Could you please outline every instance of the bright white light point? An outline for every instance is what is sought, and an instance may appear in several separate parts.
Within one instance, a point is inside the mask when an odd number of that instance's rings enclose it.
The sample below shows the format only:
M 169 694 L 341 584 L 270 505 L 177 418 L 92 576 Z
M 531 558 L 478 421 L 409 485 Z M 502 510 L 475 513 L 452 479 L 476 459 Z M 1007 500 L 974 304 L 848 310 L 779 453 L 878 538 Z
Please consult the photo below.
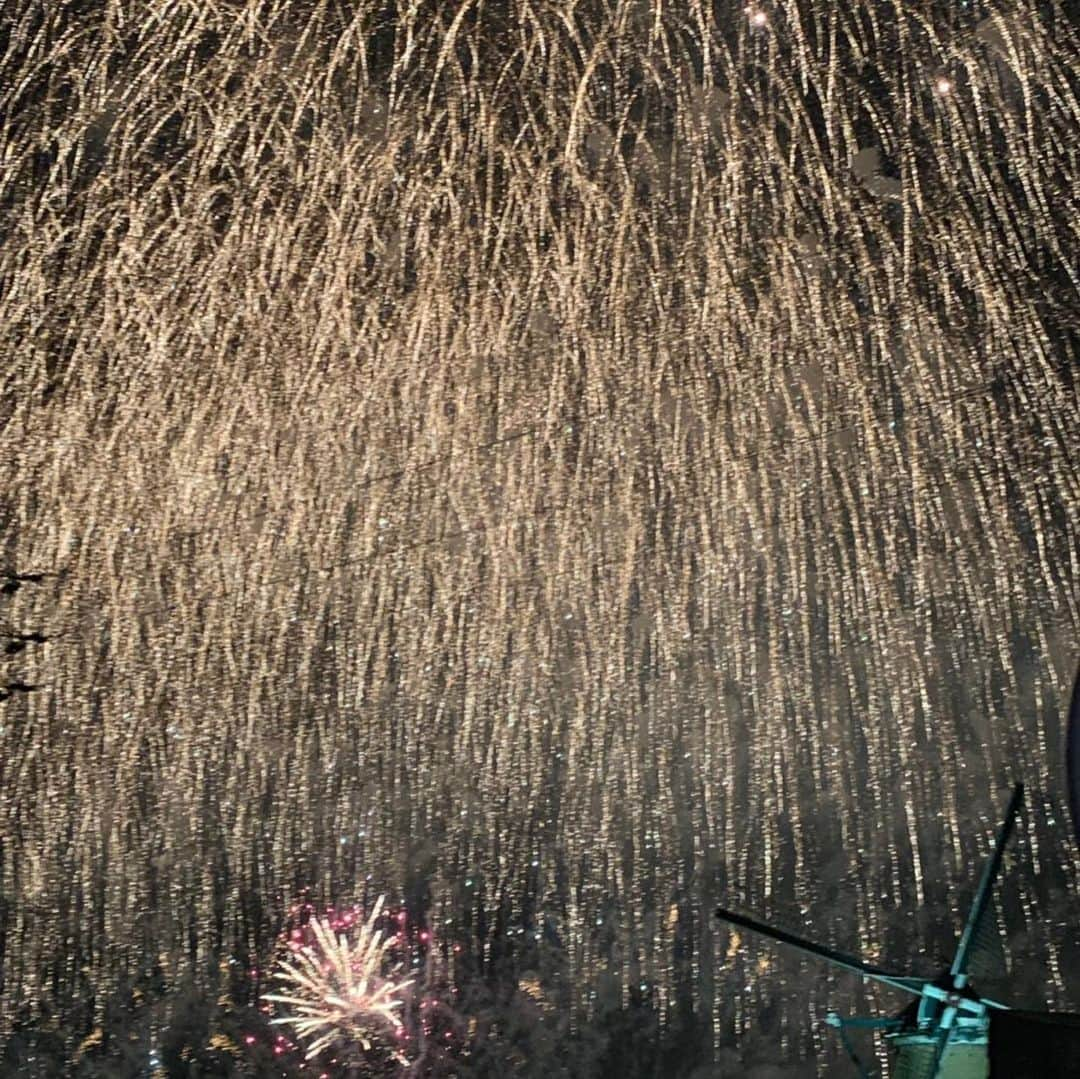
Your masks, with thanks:
M 952 88 L 951 82 L 943 77 L 938 79 L 935 85 L 938 93 L 943 95 L 949 93 Z
M 766 12 L 758 10 L 753 12 L 750 17 L 752 24 L 758 27 L 763 27 L 768 22 Z

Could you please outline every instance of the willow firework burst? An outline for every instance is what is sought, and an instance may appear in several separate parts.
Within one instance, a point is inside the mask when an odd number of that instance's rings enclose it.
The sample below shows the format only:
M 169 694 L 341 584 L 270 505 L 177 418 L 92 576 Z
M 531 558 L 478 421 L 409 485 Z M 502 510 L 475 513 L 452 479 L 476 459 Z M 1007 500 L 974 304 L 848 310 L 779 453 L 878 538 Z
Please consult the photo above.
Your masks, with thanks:
M 607 1052 L 608 1034 L 591 1020 L 611 978 L 644 1001 L 645 1070 L 672 1017 L 695 1017 L 682 1040 L 711 1072 L 732 1036 L 742 1051 L 816 1056 L 821 1040 L 753 1021 L 847 1006 L 831 987 L 716 938 L 712 909 L 726 896 L 839 939 L 933 952 L 936 925 L 1014 777 L 1047 784 L 1029 808 L 1039 859 L 1021 859 L 1005 927 L 1020 979 L 1050 974 L 1052 999 L 1080 1008 L 1073 913 L 1080 868 L 1061 818 L 1060 772 L 1049 767 L 1080 626 L 1080 477 L 1074 449 L 1080 316 L 1079 33 L 1062 0 L 535 3 L 250 0 L 60 4 L 11 0 L 3 53 L 4 169 L 0 171 L 0 571 L 57 574 L 0 595 L 6 628 L 58 638 L 5 659 L 4 678 L 43 687 L 0 703 L 1 1044 L 33 1039 L 41 1074 L 61 1076 L 93 1016 L 119 1016 L 102 1034 L 103 1070 L 127 1075 L 128 1035 L 185 1013 L 185 971 L 209 1003 L 222 982 L 212 959 L 251 963 L 299 881 L 343 895 L 364 875 L 411 900 L 417 924 L 439 929 L 451 969 L 434 1033 L 490 1038 L 491 1023 L 447 1010 L 489 1007 L 486 978 L 533 969 L 581 1053 Z M 422 980 L 432 948 L 410 939 L 386 955 Z M 420 990 L 414 985 L 398 1015 L 421 1053 Z M 569 1046 L 552 1036 L 550 1069 L 535 1049 L 531 1071 L 567 1069 Z M 165 986 L 128 1008 L 135 966 Z M 329 1006 L 292 981 L 261 984 L 257 988 Z M 491 1045 L 446 1070 L 489 1071 Z M 190 1067 L 213 1073 L 199 1029 Z M 865 898 L 837 905 L 845 880 Z M 1033 935 L 1027 911 L 1054 912 Z
M 309 944 L 297 944 L 289 955 L 279 959 L 275 977 L 288 988 L 284 993 L 265 994 L 263 1000 L 292 1008 L 291 1012 L 272 1021 L 276 1025 L 290 1025 L 307 1044 L 306 1057 L 310 1059 L 333 1045 L 357 1044 L 369 1053 L 378 1034 L 396 1034 L 403 1028 L 398 1013 L 403 1006 L 402 992 L 412 984 L 411 980 L 397 981 L 394 977 L 401 965 L 392 963 L 390 954 L 395 938 L 377 928 L 385 900 L 381 896 L 365 922 L 351 935 L 349 925 L 330 916 L 312 919 L 308 925 L 311 937 Z

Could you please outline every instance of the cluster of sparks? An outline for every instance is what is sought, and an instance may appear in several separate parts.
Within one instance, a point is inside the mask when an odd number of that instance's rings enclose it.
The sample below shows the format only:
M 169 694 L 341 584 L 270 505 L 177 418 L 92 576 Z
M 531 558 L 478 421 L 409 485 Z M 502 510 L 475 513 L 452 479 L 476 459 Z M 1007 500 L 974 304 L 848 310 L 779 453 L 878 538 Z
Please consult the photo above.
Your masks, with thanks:
M 290 1026 L 307 1045 L 306 1058 L 311 1060 L 333 1044 L 350 1041 L 371 1052 L 373 1038 L 379 1035 L 399 1037 L 404 1033 L 399 1013 L 405 1004 L 404 994 L 414 981 L 395 978 L 402 964 L 389 966 L 388 956 L 397 941 L 396 935 L 378 928 L 384 902 L 381 896 L 364 922 L 357 921 L 356 912 L 312 917 L 305 927 L 291 930 L 287 955 L 278 961 L 276 975 L 285 991 L 263 995 L 264 1001 L 289 1007 L 288 1013 L 272 1022 Z
M 531 970 L 528 986 L 574 1029 L 647 993 L 660 1018 L 694 1015 L 710 1067 L 734 1051 L 832 1059 L 805 1016 L 847 1006 L 857 989 L 817 979 L 715 925 L 716 903 L 743 904 L 875 961 L 947 950 L 951 915 L 1013 778 L 1029 782 L 1030 814 L 1000 924 L 1018 956 L 1012 989 L 1030 1001 L 1078 1004 L 1067 907 L 1080 882 L 1053 770 L 1080 620 L 1075 443 L 1078 277 L 1076 30 L 1059 3 L 772 0 L 768 3 L 467 3 L 286 0 L 34 4 L 18 2 L 0 66 L 5 163 L 0 182 L 0 349 L 0 536 L 14 566 L 57 574 L 1 598 L 11 630 L 62 634 L 65 646 L 5 656 L 7 682 L 39 687 L 0 703 L 0 1041 L 22 1016 L 78 1016 L 95 1030 L 147 965 L 162 985 L 208 984 L 221 955 L 264 956 L 281 920 L 274 898 L 316 880 L 324 896 L 349 895 L 366 874 L 414 902 L 468 971 Z M 275 1004 L 308 1053 L 346 1030 L 360 1047 L 409 1024 L 379 917 L 345 922 L 321 909 L 286 947 Z M 133 1023 L 163 1027 L 148 988 Z
M 260 992 L 261 1010 L 268 1016 L 269 1026 L 285 1029 L 272 1037 L 269 1048 L 275 1061 L 285 1066 L 302 1055 L 297 1071 L 331 1075 L 348 1064 L 370 1067 L 381 1061 L 428 1074 L 445 1055 L 458 1049 L 457 1028 L 461 1025 L 445 997 L 452 995 L 439 976 L 438 945 L 428 927 L 410 923 L 406 909 L 388 910 L 383 896 L 366 912 L 359 904 L 348 907 L 319 906 L 306 897 L 290 907 L 269 974 L 274 992 Z M 243 1039 L 250 1051 L 260 1046 L 263 1039 L 251 1032 Z M 256 990 L 264 984 L 264 972 L 256 968 L 251 974 Z

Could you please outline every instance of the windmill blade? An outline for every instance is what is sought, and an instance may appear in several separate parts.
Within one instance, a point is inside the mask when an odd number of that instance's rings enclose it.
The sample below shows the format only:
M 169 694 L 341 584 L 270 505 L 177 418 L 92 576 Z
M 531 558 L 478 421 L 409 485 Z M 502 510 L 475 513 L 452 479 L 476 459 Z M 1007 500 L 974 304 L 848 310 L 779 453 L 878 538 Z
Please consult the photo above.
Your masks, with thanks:
M 1068 797 L 1073 821 L 1074 833 L 1078 847 L 1080 847 L 1080 669 L 1078 669 L 1072 695 L 1069 715 L 1066 752 L 1066 766 Z
M 1003 860 L 1004 850 L 1012 833 L 1023 796 L 1024 786 L 1018 783 L 1014 788 L 1008 804 L 1003 822 L 998 832 L 993 851 L 986 865 L 950 971 L 955 987 L 960 988 L 966 984 L 972 950 L 979 935 L 985 932 L 983 922 L 989 909 L 992 890 Z
M 805 939 L 748 916 L 722 908 L 717 908 L 715 913 L 719 919 L 760 934 L 809 954 L 825 960 L 836 966 L 917 996 L 921 995 L 925 980 L 897 975 L 866 963 L 859 959 Z
M 1008 976 L 1008 969 L 1004 943 L 999 927 L 995 902 L 992 895 L 980 921 L 976 928 L 969 951 L 966 972 L 971 979 L 975 979 L 982 987 L 988 982 L 999 981 Z

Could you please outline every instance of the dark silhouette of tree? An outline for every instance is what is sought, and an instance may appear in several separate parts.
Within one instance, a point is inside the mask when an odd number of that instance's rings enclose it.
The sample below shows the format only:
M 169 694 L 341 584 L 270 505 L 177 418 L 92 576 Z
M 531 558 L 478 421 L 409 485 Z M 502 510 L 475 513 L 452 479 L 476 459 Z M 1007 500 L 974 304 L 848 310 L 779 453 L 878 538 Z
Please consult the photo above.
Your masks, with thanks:
M 5 572 L 2 576 L 4 582 L 0 587 L 0 594 L 11 596 L 17 593 L 24 583 L 41 583 L 50 574 L 44 573 L 23 573 Z
M 29 643 L 44 644 L 50 639 L 40 632 L 27 633 L 13 634 L 8 635 L 8 642 L 4 649 L 6 655 L 15 655 L 25 650 Z
M 2 689 L 0 689 L 0 702 L 5 701 L 11 697 L 14 693 L 29 693 L 40 689 L 40 686 L 28 684 L 21 681 L 10 682 Z

